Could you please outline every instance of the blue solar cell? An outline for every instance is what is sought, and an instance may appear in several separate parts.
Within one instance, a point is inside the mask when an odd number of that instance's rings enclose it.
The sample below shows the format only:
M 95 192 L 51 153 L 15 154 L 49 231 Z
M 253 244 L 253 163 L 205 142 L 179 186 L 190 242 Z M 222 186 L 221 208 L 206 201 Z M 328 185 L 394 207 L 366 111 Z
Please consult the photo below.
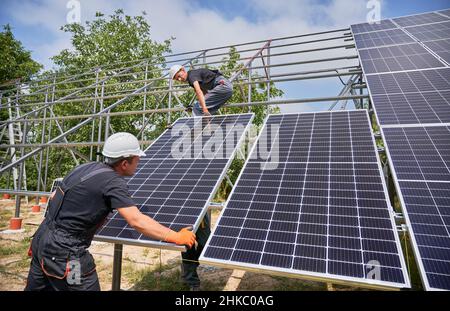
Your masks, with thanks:
M 414 43 L 403 45 L 359 50 L 359 53 L 361 61 L 365 74 L 381 73 L 386 72 L 400 71 L 420 69 L 435 68 L 444 67 L 444 64 L 441 62 L 418 43 Z
M 395 45 L 405 43 L 409 43 L 416 42 L 410 36 L 400 29 L 392 29 L 390 30 L 386 30 L 367 33 L 359 34 L 355 34 L 354 38 L 359 50 L 360 49 L 367 48 L 384 46 L 389 45 Z
M 319 273 L 316 277 L 336 279 L 351 279 L 356 282 L 365 283 L 370 261 L 377 260 L 377 254 L 381 254 L 379 262 L 384 270 L 378 285 L 404 287 L 409 283 L 404 273 L 404 263 L 389 210 L 380 170 L 366 111 L 359 111 L 276 115 L 270 116 L 243 170 L 200 260 L 209 264 L 219 263 L 241 268 L 256 267 L 263 270 L 281 272 L 278 268 L 291 275 L 307 275 L 311 273 Z M 296 157 L 296 153 L 302 153 L 306 147 L 306 156 Z M 267 157 L 263 150 L 272 150 L 271 157 Z M 219 246 L 232 241 L 236 242 L 223 246 Z M 277 158 L 276 162 L 266 160 Z
M 432 12 L 428 13 L 426 13 L 415 15 L 396 18 L 392 19 L 394 22 L 403 27 L 414 26 L 418 25 L 434 23 L 439 22 L 448 21 L 448 18 L 439 14 Z
M 446 39 L 442 40 L 426 42 L 424 44 L 440 57 L 448 63 L 450 63 L 450 39 Z
M 417 126 L 415 127 L 393 128 L 383 128 L 384 137 L 393 166 L 394 176 L 399 186 L 399 191 L 413 238 L 412 240 L 417 253 L 418 260 L 422 263 L 420 267 L 425 284 L 426 289 L 450 289 L 448 281 L 450 274 L 450 174 L 450 126 Z
M 127 182 L 130 194 L 140 211 L 174 230 L 189 226 L 195 227 L 204 212 L 210 196 L 217 187 L 223 172 L 229 165 L 233 153 L 246 128 L 252 120 L 253 114 L 219 116 L 208 118 L 184 118 L 177 120 L 173 127 L 161 135 L 146 151 L 146 156 L 141 158 L 134 176 L 127 178 Z M 110 216 L 105 224 L 98 232 L 95 238 L 99 240 L 139 244 L 161 247 L 172 247 L 160 241 L 156 241 L 142 235 L 128 226 L 116 211 Z M 180 153 L 173 152 L 174 147 L 181 142 L 183 137 L 190 140 L 183 141 L 184 149 L 177 149 Z M 218 148 L 212 148 L 211 139 L 217 143 Z M 207 150 L 212 152 L 214 156 L 210 157 L 205 154 Z M 235 139 L 225 141 L 226 137 L 230 137 L 234 134 Z
M 377 31 L 390 29 L 394 29 L 398 27 L 397 26 L 389 20 L 381 20 L 380 22 L 376 23 L 363 23 L 359 24 L 351 25 L 351 29 L 354 35 L 355 34 L 368 32 Z
M 428 127 L 383 128 L 384 134 L 391 158 L 398 178 L 402 180 L 423 180 L 450 181 L 450 131 L 449 127 L 443 126 L 431 126 Z
M 426 25 L 416 26 L 405 28 L 405 30 L 416 38 L 420 41 L 425 42 L 430 41 L 450 38 L 450 21 L 446 21 L 446 22 L 431 24 Z

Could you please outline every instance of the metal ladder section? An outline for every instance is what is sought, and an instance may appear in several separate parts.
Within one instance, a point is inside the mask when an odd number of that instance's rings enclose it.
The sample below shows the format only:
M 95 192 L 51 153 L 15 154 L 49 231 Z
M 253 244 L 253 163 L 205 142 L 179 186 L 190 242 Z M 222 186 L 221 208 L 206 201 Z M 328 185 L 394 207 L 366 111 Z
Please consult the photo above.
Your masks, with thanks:
M 19 122 L 8 123 L 8 135 L 10 148 L 6 149 L 5 156 L 7 156 L 9 151 L 11 162 L 15 162 L 17 158 L 16 149 L 17 148 L 11 147 L 16 144 L 22 144 L 26 142 L 26 138 L 23 133 L 21 123 Z M 25 162 L 23 162 L 22 177 L 22 185 L 20 186 L 18 185 L 19 181 L 19 170 L 17 166 L 12 169 L 13 178 L 14 190 L 27 190 L 27 180 L 26 175 Z M 20 110 L 17 101 L 15 103 L 15 108 L 11 108 L 11 105 L 8 109 L 9 115 L 10 120 L 20 117 Z M 26 203 L 28 204 L 28 198 L 29 197 L 25 196 Z M 9 98 L 7 102 L 10 102 Z

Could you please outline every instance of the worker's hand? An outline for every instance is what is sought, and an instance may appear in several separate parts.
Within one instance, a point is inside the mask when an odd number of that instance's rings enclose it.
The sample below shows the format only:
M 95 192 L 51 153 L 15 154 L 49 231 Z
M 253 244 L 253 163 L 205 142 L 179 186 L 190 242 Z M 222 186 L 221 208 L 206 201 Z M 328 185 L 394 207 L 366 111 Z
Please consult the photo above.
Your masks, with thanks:
M 208 110 L 204 110 L 203 112 L 203 116 L 211 116 L 210 112 Z
M 195 234 L 191 231 L 193 227 L 186 227 L 177 232 L 171 230 L 165 238 L 166 243 L 167 242 L 174 243 L 178 245 L 186 245 L 190 248 L 195 244 L 196 240 L 195 241 L 196 237 Z

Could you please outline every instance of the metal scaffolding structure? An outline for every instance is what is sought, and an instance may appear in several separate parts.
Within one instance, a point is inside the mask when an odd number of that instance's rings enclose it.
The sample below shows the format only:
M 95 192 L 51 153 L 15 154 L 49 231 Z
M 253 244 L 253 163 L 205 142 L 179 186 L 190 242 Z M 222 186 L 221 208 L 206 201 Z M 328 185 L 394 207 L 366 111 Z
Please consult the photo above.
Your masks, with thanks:
M 100 147 L 109 135 L 121 129 L 113 126 L 113 121 L 133 122 L 143 146 L 147 146 L 165 127 L 178 117 L 189 114 L 187 107 L 195 101 L 195 95 L 191 88 L 171 81 L 168 77 L 168 67 L 177 63 L 192 68 L 219 68 L 230 60 L 230 50 L 239 54 L 234 72 L 229 76 L 240 99 L 226 105 L 223 112 L 234 107 L 249 107 L 263 105 L 267 107 L 310 103 L 329 103 L 329 109 L 345 109 L 350 101 L 357 108 L 362 108 L 368 96 L 350 28 L 251 42 L 175 54 L 164 55 L 164 60 L 144 59 L 130 62 L 112 63 L 107 66 L 92 68 L 83 72 L 60 72 L 35 78 L 25 83 L 17 81 L 15 85 L 0 89 L 0 112 L 6 112 L 8 119 L 0 121 L 0 181 L 3 185 L 0 193 L 16 194 L 16 218 L 20 213 L 20 195 L 38 196 L 47 194 L 52 181 L 51 176 L 58 177 L 56 173 L 85 161 L 99 160 Z M 291 89 L 297 87 L 292 83 L 301 83 L 306 80 L 326 80 L 333 81 L 342 88 L 337 95 L 321 96 L 310 98 L 274 98 L 270 91 L 272 87 L 282 88 L 287 86 Z M 252 101 L 252 95 L 256 90 L 264 100 Z M 51 150 L 57 149 L 60 156 L 51 158 Z

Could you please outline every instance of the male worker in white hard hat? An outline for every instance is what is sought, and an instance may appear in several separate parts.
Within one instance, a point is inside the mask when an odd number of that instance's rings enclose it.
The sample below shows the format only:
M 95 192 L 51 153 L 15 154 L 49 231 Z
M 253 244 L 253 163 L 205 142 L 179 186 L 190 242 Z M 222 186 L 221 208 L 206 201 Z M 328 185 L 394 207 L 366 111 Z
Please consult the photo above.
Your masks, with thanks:
M 215 114 L 226 102 L 233 95 L 233 87 L 231 82 L 227 79 L 217 70 L 212 70 L 203 68 L 186 71 L 184 67 L 180 65 L 174 65 L 169 69 L 170 78 L 177 81 L 184 82 L 188 82 L 190 86 L 194 88 L 196 95 L 198 101 L 193 106 L 192 112 L 196 116 L 206 116 Z
M 154 239 L 186 246 L 191 249 L 195 242 L 195 235 L 188 227 L 176 232 L 162 225 L 139 211 L 129 194 L 127 184 L 123 177 L 133 175 L 139 162 L 139 158 L 146 155 L 140 148 L 137 138 L 132 134 L 121 132 L 110 136 L 105 143 L 102 153 L 105 157 L 104 163 L 92 162 L 78 166 L 65 177 L 49 202 L 47 216 L 34 235 L 29 252 L 32 260 L 25 290 L 101 290 L 93 258 L 87 249 L 90 245 L 97 230 L 103 223 L 109 213 L 115 210 L 134 228 L 141 233 Z

